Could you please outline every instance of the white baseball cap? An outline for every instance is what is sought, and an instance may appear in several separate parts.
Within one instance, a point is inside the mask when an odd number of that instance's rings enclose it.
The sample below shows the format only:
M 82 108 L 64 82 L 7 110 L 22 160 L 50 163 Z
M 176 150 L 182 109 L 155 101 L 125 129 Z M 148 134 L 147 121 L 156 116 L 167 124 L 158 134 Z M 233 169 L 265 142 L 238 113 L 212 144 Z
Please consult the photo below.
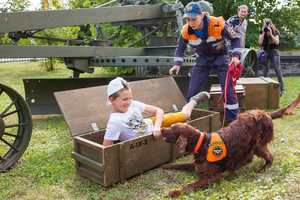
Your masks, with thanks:
M 124 79 L 120 77 L 116 77 L 116 78 L 110 81 L 107 87 L 107 104 L 110 104 L 109 97 L 119 91 L 124 88 L 124 83 L 126 86 L 127 82 L 127 81 L 124 80 Z

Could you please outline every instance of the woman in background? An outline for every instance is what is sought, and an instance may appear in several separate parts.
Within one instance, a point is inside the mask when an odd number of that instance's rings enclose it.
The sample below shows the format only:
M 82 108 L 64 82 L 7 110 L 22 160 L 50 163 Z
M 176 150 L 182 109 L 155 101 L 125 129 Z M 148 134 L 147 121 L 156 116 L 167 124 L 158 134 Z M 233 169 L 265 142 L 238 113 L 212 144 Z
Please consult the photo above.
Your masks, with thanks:
M 264 76 L 266 77 L 268 76 L 269 68 L 272 67 L 274 68 L 277 78 L 279 82 L 280 90 L 280 95 L 282 95 L 284 91 L 284 87 L 283 76 L 281 70 L 280 60 L 279 49 L 279 32 L 275 26 L 272 22 L 271 19 L 266 18 L 263 25 L 262 29 L 260 33 L 258 42 L 259 44 L 263 49 L 265 53 L 265 61 L 264 66 L 265 64 L 264 72 Z

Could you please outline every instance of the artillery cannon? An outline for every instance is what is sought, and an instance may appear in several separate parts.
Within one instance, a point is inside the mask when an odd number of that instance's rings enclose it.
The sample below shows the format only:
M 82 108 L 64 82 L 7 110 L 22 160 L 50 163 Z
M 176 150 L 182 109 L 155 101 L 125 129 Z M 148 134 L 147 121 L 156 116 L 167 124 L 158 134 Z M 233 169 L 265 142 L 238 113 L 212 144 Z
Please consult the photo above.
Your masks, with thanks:
M 121 6 L 103 7 L 63 10 L 38 11 L 0 14 L 0 33 L 8 33 L 10 38 L 16 42 L 21 38 L 28 38 L 45 39 L 63 42 L 62 46 L 42 46 L 0 45 L 0 58 L 63 58 L 68 69 L 72 70 L 72 77 L 64 79 L 24 79 L 26 102 L 19 93 L 7 86 L 0 84 L 0 97 L 7 98 L 7 105 L 1 105 L 0 116 L 0 171 L 5 171 L 15 164 L 26 149 L 30 140 L 32 129 L 32 123 L 31 114 L 53 114 L 59 112 L 53 96 L 53 92 L 63 90 L 105 84 L 109 82 L 110 78 L 90 79 L 79 79 L 80 73 L 93 73 L 94 67 L 115 66 L 135 66 L 136 76 L 127 79 L 136 80 L 161 76 L 165 74 L 166 70 L 173 62 L 173 52 L 176 46 L 176 37 L 183 24 L 181 16 L 183 7 L 182 3 L 168 4 L 148 4 L 152 1 L 120 1 Z M 143 34 L 141 39 L 125 47 L 112 47 L 112 42 L 102 35 L 101 23 L 111 23 L 121 27 L 128 24 L 132 25 Z M 36 35 L 45 29 L 68 26 L 82 26 L 83 31 L 87 24 L 96 24 L 97 34 L 95 39 L 87 41 L 79 37 L 74 39 L 47 38 Z M 242 55 L 242 61 L 250 70 L 254 65 L 257 59 L 253 55 L 253 50 L 241 49 Z M 184 90 L 187 86 L 188 78 L 186 69 L 182 75 L 176 78 L 178 84 Z M 183 66 L 187 69 L 193 65 L 195 57 L 187 55 L 184 60 Z M 150 74 L 148 68 L 153 69 Z M 210 8 L 207 12 L 213 12 Z M 46 85 L 48 90 L 43 89 Z

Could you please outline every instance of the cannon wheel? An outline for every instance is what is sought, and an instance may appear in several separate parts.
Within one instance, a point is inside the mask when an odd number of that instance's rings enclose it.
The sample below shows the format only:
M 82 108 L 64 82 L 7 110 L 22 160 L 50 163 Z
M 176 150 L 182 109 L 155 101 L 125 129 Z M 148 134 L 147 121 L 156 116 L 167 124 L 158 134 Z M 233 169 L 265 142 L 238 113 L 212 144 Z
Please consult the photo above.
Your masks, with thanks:
M 30 111 L 25 101 L 21 95 L 13 89 L 7 86 L 0 84 L 0 141 L 0 172 L 4 172 L 11 168 L 19 159 L 25 151 L 29 143 L 31 137 L 32 129 L 32 120 Z M 4 101 L 5 105 L 2 105 Z
M 245 77 L 253 77 L 258 75 L 256 75 L 257 73 L 255 67 L 257 64 L 257 58 L 256 51 L 252 49 L 244 48 L 236 48 L 235 51 L 237 51 L 241 53 L 241 62 L 244 66 L 244 68 L 242 76 Z

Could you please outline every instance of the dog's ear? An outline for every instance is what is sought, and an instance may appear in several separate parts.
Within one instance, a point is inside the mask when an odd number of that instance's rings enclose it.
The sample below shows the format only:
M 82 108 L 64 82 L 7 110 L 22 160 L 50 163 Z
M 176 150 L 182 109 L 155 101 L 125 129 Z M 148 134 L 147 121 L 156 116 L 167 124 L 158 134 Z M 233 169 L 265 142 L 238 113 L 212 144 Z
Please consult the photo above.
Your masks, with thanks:
M 261 114 L 259 118 L 259 123 L 258 123 L 260 127 L 262 136 L 262 140 L 261 143 L 264 144 L 265 144 L 271 141 L 273 137 L 273 123 L 271 117 L 266 114 Z
M 177 126 L 170 126 L 172 127 L 163 128 L 161 129 L 161 133 L 165 142 L 170 143 L 176 143 L 177 140 L 180 134 L 180 133 L 176 127 Z
M 179 150 L 179 153 L 184 153 L 186 150 L 187 142 L 188 142 L 186 137 L 185 137 L 181 135 L 180 135 L 176 143 L 177 146 Z

